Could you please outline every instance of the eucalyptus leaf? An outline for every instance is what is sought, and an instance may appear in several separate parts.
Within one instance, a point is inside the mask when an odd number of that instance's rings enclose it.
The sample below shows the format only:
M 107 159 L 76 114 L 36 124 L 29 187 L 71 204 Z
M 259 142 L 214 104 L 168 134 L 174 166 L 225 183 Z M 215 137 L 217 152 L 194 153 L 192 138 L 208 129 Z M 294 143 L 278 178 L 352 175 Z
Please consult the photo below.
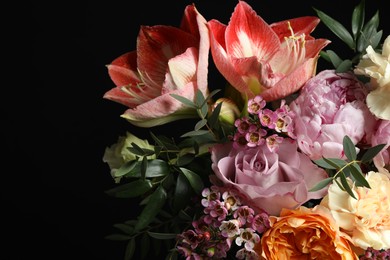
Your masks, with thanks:
M 198 109 L 202 107 L 206 102 L 206 100 L 202 92 L 198 89 L 197 90 L 195 94 L 195 100 L 196 108 L 198 108 Z
M 331 177 L 324 179 L 319 182 L 313 187 L 308 191 L 311 192 L 312 192 L 320 190 L 329 185 L 333 180 L 333 178 Z
M 357 199 L 354 194 L 347 180 L 347 179 L 344 174 L 340 174 L 339 177 L 340 175 L 340 180 L 343 187 L 348 194 L 355 199 Z
M 135 231 L 139 231 L 146 227 L 155 217 L 164 205 L 166 201 L 167 197 L 167 193 L 165 189 L 160 185 L 153 193 L 150 197 L 148 202 L 138 217 L 138 221 L 136 225 L 135 226 Z
M 151 189 L 153 186 L 150 180 L 145 180 L 139 179 L 119 186 L 106 191 L 107 194 L 118 198 L 132 198 L 137 197 L 142 195 Z
M 351 70 L 352 66 L 353 65 L 351 60 L 347 59 L 345 60 L 344 60 L 340 63 L 336 69 L 336 73 L 343 73 L 348 71 Z
M 348 136 L 344 136 L 343 141 L 343 147 L 344 153 L 349 160 L 352 161 L 356 160 L 357 157 L 356 150 L 355 146 L 352 141 Z
M 324 52 L 326 51 L 321 50 L 319 54 L 321 58 L 325 59 L 327 62 L 331 62 L 331 60 L 328 53 L 327 52 L 329 51 Z
M 208 117 L 208 122 L 211 128 L 216 128 L 216 126 L 219 122 L 219 115 L 221 110 L 222 104 L 222 102 L 219 102 L 212 112 L 209 118 Z
M 322 22 L 338 37 L 345 43 L 353 50 L 355 49 L 355 44 L 353 38 L 349 32 L 347 30 L 341 23 L 329 16 L 323 12 L 315 8 L 313 8 Z
M 147 232 L 151 237 L 162 240 L 169 239 L 174 239 L 178 236 L 177 235 L 176 233 L 165 233 L 151 232 L 149 231 Z
M 200 135 L 204 135 L 209 133 L 209 131 L 207 130 L 200 130 L 196 131 L 191 131 L 186 133 L 180 136 L 183 137 L 187 137 Z
M 200 115 L 202 119 L 208 118 L 207 117 L 209 109 L 208 108 L 208 104 L 206 103 L 204 103 L 200 109 L 199 108 L 198 112 Z
M 354 162 L 350 167 L 350 170 L 351 174 L 355 180 L 357 186 L 363 186 L 369 188 L 370 188 L 370 186 L 365 177 L 361 171 L 360 167 Z
M 347 163 L 346 161 L 345 163 L 345 161 L 338 158 L 323 158 L 323 160 L 336 169 L 339 169 L 344 167 Z
M 170 96 L 171 96 L 184 104 L 189 107 L 196 109 L 197 107 L 195 103 L 193 101 L 179 95 L 175 94 L 170 94 Z
M 135 244 L 135 240 L 133 237 L 128 243 L 126 247 L 124 260 L 129 260 L 133 258 L 135 252 L 136 242 Z
M 336 68 L 342 63 L 342 59 L 333 51 L 331 50 L 327 50 L 326 52 L 333 66 Z
M 355 40 L 356 40 L 358 35 L 363 27 L 364 23 L 365 15 L 365 2 L 366 1 L 362 0 L 361 1 L 354 9 L 352 15 L 352 24 L 351 22 L 352 28 L 352 32 Z
M 204 118 L 202 119 L 196 123 L 195 127 L 194 128 L 195 131 L 197 131 L 204 127 L 207 123 L 207 119 Z
M 198 194 L 201 194 L 202 190 L 203 190 L 204 186 L 203 182 L 199 175 L 192 171 L 188 169 L 180 167 L 181 172 L 183 173 L 189 182 L 194 191 Z
M 359 36 L 357 42 L 357 51 L 359 52 L 363 52 L 370 44 L 374 48 L 377 46 L 373 46 L 372 38 L 377 34 L 377 29 L 379 25 L 379 15 L 378 10 L 373 17 L 363 26 L 362 32 Z
M 117 224 L 112 225 L 116 228 L 129 235 L 133 234 L 134 230 L 134 227 L 133 226 L 121 223 L 117 223 Z
M 366 163 L 372 160 L 386 145 L 387 144 L 379 144 L 377 145 L 376 145 L 367 149 L 361 158 L 361 162 Z

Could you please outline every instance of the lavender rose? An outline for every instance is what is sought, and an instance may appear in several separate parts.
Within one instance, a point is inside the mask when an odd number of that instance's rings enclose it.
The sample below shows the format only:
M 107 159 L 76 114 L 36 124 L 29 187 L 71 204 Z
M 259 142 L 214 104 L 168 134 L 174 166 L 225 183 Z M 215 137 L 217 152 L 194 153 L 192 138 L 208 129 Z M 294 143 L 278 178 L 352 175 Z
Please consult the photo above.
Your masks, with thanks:
M 345 135 L 349 136 L 355 145 L 358 143 L 369 143 L 375 125 L 376 119 L 370 112 L 365 102 L 367 91 L 363 83 L 359 81 L 353 73 L 337 73 L 333 70 L 324 70 L 308 81 L 303 87 L 298 98 L 290 103 L 291 111 L 296 115 L 293 117 L 294 127 L 294 133 L 297 137 L 297 142 L 300 150 L 314 160 L 323 157 L 344 158 L 343 147 L 343 139 Z
M 257 147 L 248 147 L 241 149 L 234 148 L 232 143 L 214 145 L 211 149 L 212 168 L 216 176 L 225 186 L 237 189 L 243 195 L 256 206 L 263 209 L 272 215 L 278 216 L 282 208 L 294 209 L 311 199 L 319 199 L 326 195 L 326 188 L 313 192 L 307 191 L 320 181 L 328 177 L 325 171 L 312 163 L 309 157 L 297 151 L 297 146 L 296 142 L 288 139 L 284 139 L 277 152 L 271 152 L 265 144 Z

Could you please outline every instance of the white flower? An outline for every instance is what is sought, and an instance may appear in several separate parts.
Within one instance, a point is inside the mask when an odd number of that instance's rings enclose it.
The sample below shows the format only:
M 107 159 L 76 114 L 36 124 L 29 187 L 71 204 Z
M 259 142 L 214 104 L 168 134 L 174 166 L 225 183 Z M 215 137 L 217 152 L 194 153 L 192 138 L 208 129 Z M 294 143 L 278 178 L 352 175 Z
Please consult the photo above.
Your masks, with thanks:
M 329 209 L 339 225 L 342 231 L 346 232 L 351 238 L 352 243 L 356 246 L 365 249 L 372 247 L 377 250 L 390 248 L 390 179 L 386 174 L 370 171 L 365 177 L 371 188 L 361 187 L 353 187 L 352 189 L 357 199 L 355 199 L 346 192 L 340 189 L 339 185 L 333 183 L 329 188 L 328 193 L 320 203 Z M 353 182 L 348 178 L 350 184 Z
M 366 54 L 362 58 L 359 63 L 356 67 L 354 71 L 357 74 L 369 76 L 371 78 L 370 82 L 372 86 L 373 90 L 369 93 L 366 100 L 371 112 L 379 118 L 383 119 L 390 120 L 390 49 L 390 35 L 385 39 L 382 50 L 382 54 L 375 52 L 372 46 L 368 46 L 366 50 Z

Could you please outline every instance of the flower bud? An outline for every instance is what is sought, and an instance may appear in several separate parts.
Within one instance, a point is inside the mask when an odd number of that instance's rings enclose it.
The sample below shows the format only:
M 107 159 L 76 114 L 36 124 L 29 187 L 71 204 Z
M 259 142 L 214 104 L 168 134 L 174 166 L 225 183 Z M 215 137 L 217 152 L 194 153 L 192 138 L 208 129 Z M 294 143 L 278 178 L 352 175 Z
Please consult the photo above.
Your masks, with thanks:
M 236 119 L 240 117 L 240 112 L 236 104 L 231 100 L 227 98 L 220 98 L 215 102 L 214 107 L 215 107 L 220 103 L 222 102 L 222 105 L 221 110 L 219 116 L 219 120 L 224 124 L 233 126 Z

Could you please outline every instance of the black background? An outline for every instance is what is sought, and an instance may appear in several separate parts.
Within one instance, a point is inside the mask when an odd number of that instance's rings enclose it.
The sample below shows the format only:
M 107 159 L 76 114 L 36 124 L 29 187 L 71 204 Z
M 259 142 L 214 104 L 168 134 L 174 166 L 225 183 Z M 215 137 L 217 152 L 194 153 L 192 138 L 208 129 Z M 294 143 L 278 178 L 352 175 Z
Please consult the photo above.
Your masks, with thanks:
M 102 160 L 104 150 L 127 131 L 142 134 L 146 132 L 132 126 L 119 116 L 126 108 L 102 98 L 103 94 L 114 86 L 108 76 L 105 65 L 123 53 L 135 49 L 136 39 L 140 25 L 152 25 L 161 24 L 178 26 L 186 5 L 194 3 L 201 14 L 208 20 L 215 18 L 226 24 L 237 2 L 233 0 L 159 1 L 124 1 L 112 0 L 71 3 L 67 1 L 23 6 L 27 19 L 22 26 L 26 32 L 24 40 L 20 42 L 22 58 L 16 60 L 18 75 L 6 89 L 12 89 L 12 99 L 8 100 L 6 95 L 4 102 L 12 102 L 17 105 L 6 108 L 3 124 L 9 132 L 4 137 L 5 149 L 3 180 L 1 184 L 2 202 L 2 213 L 1 230 L 3 259 L 71 259 L 112 260 L 123 259 L 125 243 L 106 241 L 103 237 L 114 231 L 113 224 L 126 220 L 139 209 L 132 201 L 110 198 L 103 192 L 114 186 L 108 167 Z M 352 10 L 360 1 L 317 1 L 313 0 L 299 1 L 252 0 L 247 2 L 269 23 L 300 16 L 315 15 L 313 7 L 321 10 L 340 21 L 349 29 Z M 323 24 L 319 24 L 313 34 L 317 38 L 327 38 L 333 41 L 326 47 L 347 55 L 348 49 Z M 377 9 L 381 10 L 380 28 L 384 29 L 384 35 L 389 35 L 389 19 L 385 12 L 384 1 L 367 1 L 367 17 L 371 17 Z M 210 84 L 216 85 L 224 83 L 217 76 L 210 78 Z M 168 131 L 171 126 L 165 126 L 161 131 Z M 319 67 L 325 66 L 320 61 Z

